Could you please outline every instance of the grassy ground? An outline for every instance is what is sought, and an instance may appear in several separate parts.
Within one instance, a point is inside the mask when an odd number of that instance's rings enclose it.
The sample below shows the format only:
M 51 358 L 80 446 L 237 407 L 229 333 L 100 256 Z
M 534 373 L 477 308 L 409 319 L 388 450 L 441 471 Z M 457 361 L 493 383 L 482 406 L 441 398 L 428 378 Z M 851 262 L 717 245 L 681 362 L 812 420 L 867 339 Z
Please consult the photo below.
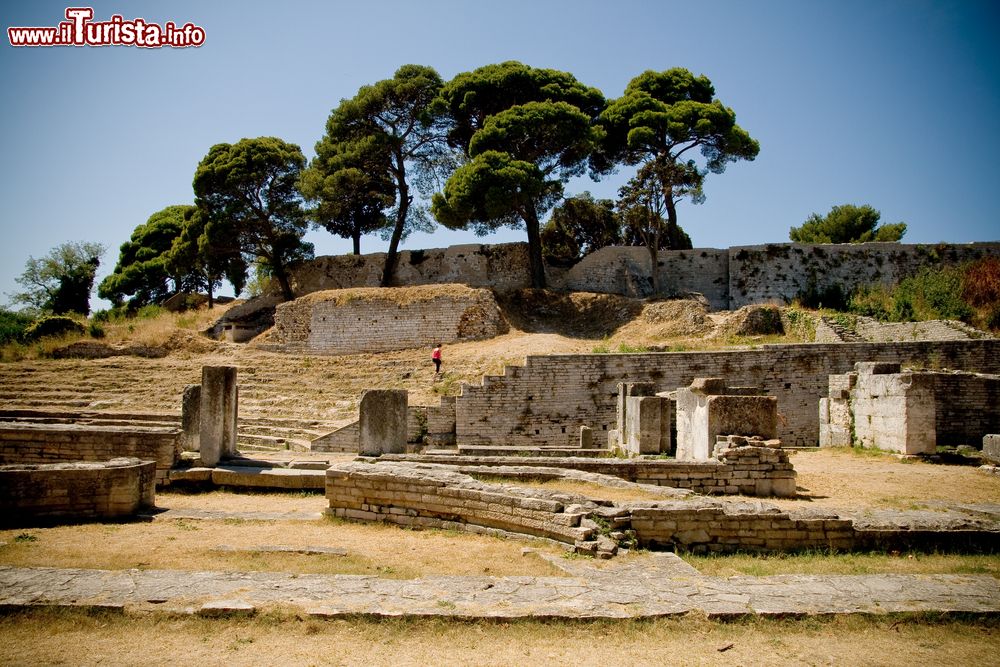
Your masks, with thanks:
M 67 611 L 36 611 L 0 616 L 0 662 L 13 665 L 60 664 L 172 665 L 180 663 L 204 665 L 514 665 L 535 664 L 558 665 L 853 665 L 994 665 L 1000 646 L 997 621 L 967 621 L 916 617 L 846 618 L 795 620 L 756 619 L 726 624 L 690 616 L 646 621 L 559 623 L 532 620 L 510 623 L 355 619 L 330 621 L 266 614 L 247 620 L 212 620 L 193 618 L 128 617 Z
M 248 521 L 240 519 L 208 520 L 177 519 L 127 523 L 95 524 L 0 531 L 0 564 L 23 567 L 38 566 L 119 570 L 132 568 L 189 570 L 258 571 L 329 574 L 363 574 L 394 578 L 412 578 L 431 575 L 557 576 L 562 573 L 535 554 L 522 555 L 521 549 L 527 546 L 557 554 L 563 550 L 549 543 L 526 540 L 509 540 L 437 530 L 415 531 L 388 525 L 351 523 L 330 519 L 315 521 Z M 255 547 L 275 545 L 337 547 L 347 551 L 347 555 L 252 552 Z M 252 550 L 231 552 L 217 550 L 223 545 Z

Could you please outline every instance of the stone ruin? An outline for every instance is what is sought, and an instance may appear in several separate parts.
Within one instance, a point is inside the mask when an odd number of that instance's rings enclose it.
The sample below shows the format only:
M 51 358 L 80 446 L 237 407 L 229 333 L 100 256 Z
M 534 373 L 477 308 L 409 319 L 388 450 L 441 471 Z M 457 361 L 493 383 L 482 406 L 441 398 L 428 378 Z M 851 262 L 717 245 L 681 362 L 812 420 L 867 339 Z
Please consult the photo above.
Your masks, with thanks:
M 936 453 L 938 445 L 953 444 L 977 445 L 988 434 L 1000 431 L 1000 376 L 987 374 L 931 371 L 903 371 L 900 364 L 887 362 L 859 362 L 852 373 L 829 375 L 829 395 L 819 401 L 820 447 L 856 446 L 880 449 L 907 455 L 927 455 Z

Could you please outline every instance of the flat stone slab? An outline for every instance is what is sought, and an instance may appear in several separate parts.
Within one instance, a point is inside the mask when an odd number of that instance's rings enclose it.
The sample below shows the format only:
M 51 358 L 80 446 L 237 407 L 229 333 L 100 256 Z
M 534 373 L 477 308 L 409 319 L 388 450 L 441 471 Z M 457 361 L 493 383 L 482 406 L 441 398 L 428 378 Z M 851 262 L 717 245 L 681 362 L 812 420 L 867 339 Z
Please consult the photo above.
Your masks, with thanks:
M 410 580 L 386 579 L 373 576 L 296 574 L 264 572 L 195 572 L 160 570 L 104 570 L 0 567 L 0 607 L 123 605 L 125 611 L 215 614 L 249 613 L 267 604 L 322 617 L 362 615 L 393 617 L 449 617 L 507 619 L 534 617 L 586 619 L 653 617 L 698 612 L 717 618 L 763 615 L 798 616 L 859 613 L 870 614 L 936 612 L 993 615 L 1000 613 L 1000 581 L 989 575 L 896 575 L 834 576 L 796 575 L 718 578 L 698 575 L 667 553 L 634 565 L 607 561 L 601 569 L 585 561 L 568 562 L 566 577 L 433 576 Z
M 323 555 L 348 556 L 347 550 L 335 547 L 315 546 L 264 545 L 248 547 L 240 547 L 229 545 L 218 545 L 214 550 L 220 552 L 276 553 L 290 553 L 310 555 Z

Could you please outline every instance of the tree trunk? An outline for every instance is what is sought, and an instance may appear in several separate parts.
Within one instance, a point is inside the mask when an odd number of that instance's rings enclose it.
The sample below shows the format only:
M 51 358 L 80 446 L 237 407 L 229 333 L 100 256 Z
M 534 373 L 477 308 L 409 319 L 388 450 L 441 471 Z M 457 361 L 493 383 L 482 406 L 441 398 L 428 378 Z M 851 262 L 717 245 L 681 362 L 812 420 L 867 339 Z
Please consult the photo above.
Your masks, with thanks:
M 278 281 L 284 301 L 290 301 L 294 299 L 294 294 L 291 288 L 289 279 L 283 263 L 278 261 L 274 261 L 271 268 L 274 278 Z
M 652 236 L 652 242 L 647 244 L 647 248 L 650 258 L 652 289 L 652 296 L 659 296 L 658 258 L 658 249 L 660 242 L 660 234 L 655 232 Z
M 360 255 L 360 241 L 361 235 L 360 231 L 356 230 L 352 233 L 353 249 L 353 255 Z
M 214 296 L 213 292 L 212 281 L 210 277 L 207 281 L 208 308 L 211 309 L 214 307 Z
M 397 190 L 399 201 L 396 220 L 390 242 L 380 283 L 381 287 L 388 287 L 392 285 L 396 268 L 398 253 L 398 248 L 405 226 L 406 218 L 411 201 L 405 179 L 405 172 L 397 171 Z
M 534 206 L 530 205 L 522 211 L 522 217 L 525 221 L 527 230 L 528 240 L 529 263 L 532 288 L 543 289 L 547 286 L 542 255 L 542 249 L 540 237 L 539 221 Z

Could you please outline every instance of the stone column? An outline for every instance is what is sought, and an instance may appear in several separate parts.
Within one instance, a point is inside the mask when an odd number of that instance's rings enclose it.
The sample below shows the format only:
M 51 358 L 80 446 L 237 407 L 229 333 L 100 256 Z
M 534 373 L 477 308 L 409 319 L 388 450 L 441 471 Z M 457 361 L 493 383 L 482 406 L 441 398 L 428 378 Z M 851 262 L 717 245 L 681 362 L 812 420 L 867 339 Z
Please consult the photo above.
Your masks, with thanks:
M 608 442 L 611 449 L 622 448 L 625 441 L 625 426 L 627 415 L 627 398 L 634 396 L 652 396 L 655 392 L 655 387 L 652 383 L 644 382 L 622 382 L 617 384 L 618 390 L 616 412 L 616 427 L 612 433 L 616 434 L 613 442 Z
M 366 390 L 361 397 L 359 421 L 359 454 L 366 456 L 378 456 L 384 453 L 405 453 L 407 434 L 407 416 L 408 394 L 406 390 Z
M 237 368 L 228 366 L 203 366 L 200 407 L 200 449 L 202 464 L 209 467 L 217 465 L 220 459 L 236 455 L 237 417 Z
M 579 449 L 590 449 L 594 448 L 593 437 L 593 432 L 591 427 L 584 425 L 580 425 L 579 442 Z
M 201 385 L 188 385 L 183 392 L 182 403 L 182 415 L 183 447 L 184 451 L 200 451 L 200 434 L 201 424 L 200 417 Z

